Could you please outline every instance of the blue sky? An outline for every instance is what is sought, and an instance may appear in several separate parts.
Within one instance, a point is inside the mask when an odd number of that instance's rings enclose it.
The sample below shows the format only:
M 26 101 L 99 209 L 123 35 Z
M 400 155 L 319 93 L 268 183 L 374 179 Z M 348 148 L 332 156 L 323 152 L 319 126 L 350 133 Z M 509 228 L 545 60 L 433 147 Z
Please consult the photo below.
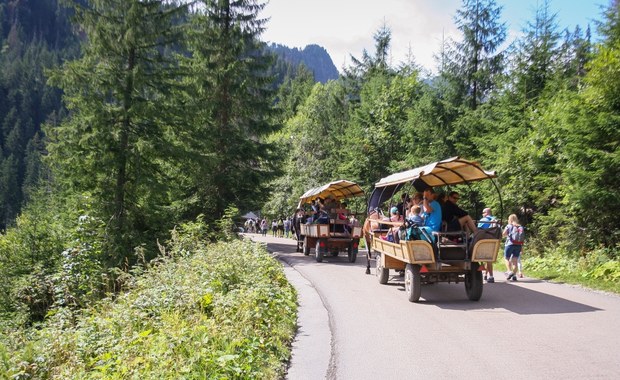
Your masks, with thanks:
M 460 34 L 454 24 L 454 16 L 462 4 L 460 0 L 269 0 L 268 4 L 260 16 L 270 19 L 262 36 L 263 40 L 282 44 L 292 47 L 302 48 L 309 44 L 317 44 L 326 48 L 339 71 L 344 64 L 350 64 L 349 56 L 361 57 L 363 49 L 374 52 L 373 34 L 385 23 L 392 31 L 392 42 L 391 57 L 393 65 L 405 61 L 410 51 L 417 63 L 429 70 L 436 70 L 433 56 L 439 52 L 442 38 L 458 38 Z M 550 12 L 557 14 L 557 22 L 560 30 L 567 28 L 572 31 L 578 25 L 585 29 L 589 23 L 595 32 L 595 20 L 601 20 L 601 5 L 607 5 L 609 0 L 550 0 L 549 5 Z M 518 37 L 528 21 L 534 20 L 535 11 L 544 0 L 496 0 L 497 4 L 503 7 L 502 20 L 507 23 L 509 39 L 513 40 Z

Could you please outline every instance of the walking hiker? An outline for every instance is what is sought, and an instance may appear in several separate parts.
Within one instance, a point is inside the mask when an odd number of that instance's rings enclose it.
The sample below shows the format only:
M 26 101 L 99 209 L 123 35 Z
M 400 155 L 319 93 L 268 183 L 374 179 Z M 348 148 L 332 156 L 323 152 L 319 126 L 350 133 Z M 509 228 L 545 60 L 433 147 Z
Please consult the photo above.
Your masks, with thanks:
M 507 280 L 517 281 L 518 263 L 518 259 L 521 253 L 524 239 L 524 227 L 520 225 L 516 214 L 511 214 L 508 219 L 508 224 L 504 230 L 502 235 L 506 237 L 504 257 L 506 261 L 506 265 L 508 270 L 507 276 Z

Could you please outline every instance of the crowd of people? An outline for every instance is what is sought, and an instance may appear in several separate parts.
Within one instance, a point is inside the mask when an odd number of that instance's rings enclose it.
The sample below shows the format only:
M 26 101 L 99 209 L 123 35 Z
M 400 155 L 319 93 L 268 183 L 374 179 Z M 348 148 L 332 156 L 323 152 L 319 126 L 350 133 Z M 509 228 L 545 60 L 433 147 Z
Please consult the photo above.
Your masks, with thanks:
M 432 187 L 428 187 L 422 192 L 417 192 L 410 198 L 408 194 L 403 193 L 398 204 L 390 208 L 389 216 L 385 217 L 384 221 L 399 222 L 407 220 L 414 225 L 426 230 L 429 236 L 433 236 L 432 232 L 449 231 L 464 231 L 469 238 L 479 229 L 499 228 L 499 222 L 488 207 L 483 209 L 481 218 L 476 222 L 467 211 L 458 206 L 460 195 L 456 190 L 445 194 L 436 193 Z M 326 224 L 336 218 L 346 223 L 339 223 L 345 231 L 352 226 L 360 225 L 354 214 L 348 214 L 347 204 L 339 201 L 330 196 L 312 201 L 309 210 L 298 208 L 292 216 L 274 219 L 269 222 L 267 218 L 257 219 L 247 219 L 246 224 L 246 231 L 253 233 L 260 233 L 265 237 L 271 229 L 271 236 L 299 239 L 301 224 L 315 223 Z M 507 269 L 506 275 L 507 280 L 516 281 L 518 277 L 523 278 L 521 259 L 523 228 L 520 224 L 516 214 L 511 214 L 508 219 L 508 223 L 502 231 L 502 236 L 506 238 L 504 253 L 504 258 Z M 487 263 L 484 278 L 488 283 L 494 283 L 493 263 Z
M 270 232 L 272 237 L 297 238 L 298 240 L 301 228 L 301 224 L 329 224 L 331 219 L 337 219 L 341 221 L 338 225 L 342 232 L 350 232 L 351 226 L 359 226 L 359 222 L 355 215 L 350 213 L 347 209 L 347 203 L 338 201 L 332 195 L 325 198 L 318 198 L 312 201 L 308 210 L 301 208 L 296 209 L 292 216 L 276 218 L 271 220 L 267 217 L 255 219 L 247 219 L 244 225 L 244 230 L 249 233 L 259 233 L 266 237 Z
M 403 193 L 398 204 L 390 209 L 390 216 L 384 219 L 391 221 L 400 221 L 404 218 L 414 225 L 426 230 L 429 236 L 433 236 L 432 232 L 449 231 L 464 231 L 470 238 L 478 229 L 486 229 L 499 228 L 499 221 L 493 214 L 491 208 L 483 208 L 482 216 L 477 222 L 470 216 L 468 212 L 459 206 L 460 194 L 455 191 L 444 194 L 436 193 L 433 188 L 429 187 L 422 192 L 415 193 L 411 198 L 405 193 Z M 520 258 L 523 244 L 518 237 L 523 235 L 523 228 L 519 223 L 516 214 L 509 215 L 507 226 L 503 229 L 502 234 L 506 239 L 504 257 L 507 269 L 506 276 L 508 280 L 515 281 L 523 276 L 522 266 Z M 489 284 L 495 282 L 492 263 L 487 263 L 484 278 Z
M 287 238 L 291 236 L 292 226 L 293 222 L 292 217 L 282 217 L 271 220 L 269 223 L 268 218 L 247 219 L 244 225 L 244 230 L 248 233 L 259 233 L 265 236 L 271 231 L 272 236 L 277 237 L 285 237 Z

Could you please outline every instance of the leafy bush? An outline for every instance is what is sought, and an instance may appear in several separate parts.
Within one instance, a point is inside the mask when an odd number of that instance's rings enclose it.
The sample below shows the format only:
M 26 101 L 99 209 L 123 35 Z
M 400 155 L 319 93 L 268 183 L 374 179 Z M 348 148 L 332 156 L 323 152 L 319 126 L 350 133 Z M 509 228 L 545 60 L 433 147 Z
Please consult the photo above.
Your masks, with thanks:
M 290 343 L 294 334 L 297 307 L 295 290 L 288 283 L 280 265 L 260 245 L 239 241 L 197 246 L 190 252 L 182 232 L 168 246 L 165 255 L 145 269 L 143 274 L 134 276 L 129 283 L 131 289 L 114 300 L 107 299 L 78 315 L 67 308 L 58 309 L 39 330 L 7 330 L 4 336 L 0 335 L 0 368 L 7 378 L 130 378 L 151 379 L 174 378 L 251 378 L 274 379 L 283 377 L 285 363 L 290 355 Z
M 558 247 L 549 250 L 544 256 L 524 257 L 523 262 L 524 269 L 532 275 L 544 278 L 584 285 L 596 289 L 606 290 L 620 293 L 620 261 L 616 260 L 617 254 L 617 250 L 602 248 L 591 251 L 586 255 L 576 258 L 575 253 L 567 253 L 565 248 Z
M 47 307 L 53 303 L 50 290 L 51 276 L 54 272 L 60 260 L 60 255 L 69 236 L 63 216 L 57 213 L 58 208 L 55 200 L 51 197 L 42 197 L 30 203 L 16 220 L 15 225 L 7 229 L 4 233 L 0 232 L 0 279 L 0 318 L 5 314 L 11 315 L 19 310 L 30 314 L 25 319 L 38 320 L 45 315 Z

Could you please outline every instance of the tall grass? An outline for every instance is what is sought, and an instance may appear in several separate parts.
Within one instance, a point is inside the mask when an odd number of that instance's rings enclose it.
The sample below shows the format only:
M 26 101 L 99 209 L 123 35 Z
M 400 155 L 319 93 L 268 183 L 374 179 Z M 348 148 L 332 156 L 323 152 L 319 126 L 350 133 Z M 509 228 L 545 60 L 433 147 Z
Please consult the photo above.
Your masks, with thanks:
M 290 356 L 290 344 L 294 335 L 297 308 L 295 291 L 286 280 L 281 265 L 270 256 L 263 247 L 249 242 L 237 241 L 208 245 L 178 235 L 167 248 L 165 256 L 129 280 L 129 289 L 115 299 L 109 298 L 75 315 L 65 309 L 56 310 L 36 329 L 6 329 L 0 338 L 0 378 L 109 379 L 276 379 L 283 377 L 286 363 Z

